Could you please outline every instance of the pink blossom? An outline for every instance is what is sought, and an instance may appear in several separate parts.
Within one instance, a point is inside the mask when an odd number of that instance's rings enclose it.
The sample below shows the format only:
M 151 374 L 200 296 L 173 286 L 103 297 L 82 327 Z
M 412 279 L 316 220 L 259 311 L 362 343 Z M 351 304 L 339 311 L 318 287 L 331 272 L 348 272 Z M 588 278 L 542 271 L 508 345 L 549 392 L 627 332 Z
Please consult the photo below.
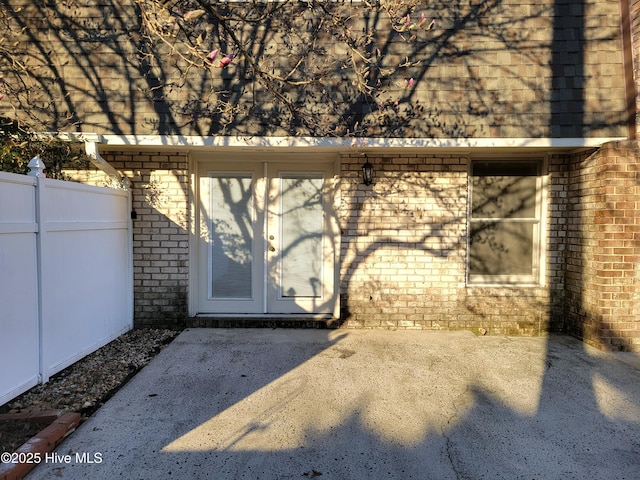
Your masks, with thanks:
M 432 20 L 428 26 L 427 29 L 428 30 L 432 29 L 435 25 L 436 21 L 437 20 L 433 19 Z
M 415 81 L 414 78 L 411 78 L 408 80 L 405 79 L 404 84 L 405 88 L 411 88 L 415 85 Z
M 208 54 L 207 58 L 212 62 L 214 61 L 216 57 L 219 52 L 219 49 L 214 49 Z
M 221 60 L 219 65 L 221 69 L 222 68 L 223 68 L 230 64 L 231 62 L 235 57 L 235 55 L 233 54 L 229 54 L 231 55 L 228 55 Z

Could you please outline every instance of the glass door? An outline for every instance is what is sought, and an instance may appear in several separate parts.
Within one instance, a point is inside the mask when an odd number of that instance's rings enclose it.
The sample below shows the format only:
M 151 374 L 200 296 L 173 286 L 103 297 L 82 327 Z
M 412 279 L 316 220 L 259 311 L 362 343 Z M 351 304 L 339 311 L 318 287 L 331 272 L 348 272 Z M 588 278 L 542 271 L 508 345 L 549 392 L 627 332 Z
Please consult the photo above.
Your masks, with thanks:
M 200 175 L 199 186 L 200 195 L 199 224 L 199 311 L 211 313 L 261 313 L 263 309 L 263 240 L 262 235 L 263 215 L 261 205 L 261 193 L 263 182 L 261 164 L 243 165 L 242 169 L 229 165 L 216 165 L 214 169 L 208 169 Z
M 287 164 L 270 164 L 269 169 L 269 188 L 267 212 L 267 310 L 272 313 L 332 313 L 335 305 L 334 276 L 336 260 L 334 218 L 332 214 L 333 191 L 331 170 L 327 168 L 314 171 L 305 171 Z
M 197 237 L 198 313 L 279 315 L 284 314 L 333 314 L 338 294 L 334 290 L 337 259 L 337 221 L 333 212 L 333 201 L 335 188 L 331 164 L 324 164 L 318 168 L 297 166 L 293 163 L 221 162 L 199 164 L 198 180 Z

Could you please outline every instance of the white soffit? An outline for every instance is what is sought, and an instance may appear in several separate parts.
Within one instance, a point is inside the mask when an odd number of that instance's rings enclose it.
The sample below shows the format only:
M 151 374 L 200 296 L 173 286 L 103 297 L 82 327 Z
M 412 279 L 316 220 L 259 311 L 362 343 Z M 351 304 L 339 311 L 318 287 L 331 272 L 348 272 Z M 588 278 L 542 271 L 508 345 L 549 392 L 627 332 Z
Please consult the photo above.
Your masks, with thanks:
M 102 150 L 116 150 L 133 148 L 156 149 L 161 146 L 179 150 L 196 150 L 205 149 L 216 150 L 225 149 L 243 151 L 275 151 L 300 149 L 318 151 L 331 151 L 364 153 L 368 150 L 385 150 L 394 151 L 399 149 L 422 150 L 440 149 L 445 150 L 463 150 L 512 149 L 516 150 L 543 149 L 547 151 L 573 150 L 598 147 L 606 142 L 627 140 L 623 137 L 561 138 L 467 138 L 445 139 L 415 138 L 360 138 L 316 137 L 279 137 L 197 136 L 131 135 L 104 135 L 85 133 L 59 135 L 70 139 L 97 142 Z

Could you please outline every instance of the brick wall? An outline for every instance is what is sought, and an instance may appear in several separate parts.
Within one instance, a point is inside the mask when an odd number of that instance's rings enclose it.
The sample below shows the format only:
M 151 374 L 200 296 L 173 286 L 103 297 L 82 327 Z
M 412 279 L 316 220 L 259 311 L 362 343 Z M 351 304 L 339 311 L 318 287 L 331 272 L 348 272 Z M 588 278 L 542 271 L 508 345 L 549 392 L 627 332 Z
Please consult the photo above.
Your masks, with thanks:
M 549 214 L 547 287 L 529 288 L 466 287 L 467 204 L 469 160 L 466 156 L 376 155 L 367 158 L 375 165 L 375 184 L 367 188 L 361 181 L 362 156 L 352 155 L 342 159 L 340 219 L 342 234 L 340 278 L 342 318 L 348 328 L 463 329 L 496 334 L 539 334 L 562 327 L 564 276 L 564 253 L 567 170 L 565 159 L 560 157 L 549 161 Z M 134 271 L 135 319 L 138 326 L 180 323 L 187 315 L 188 261 L 188 167 L 185 154 L 151 153 L 104 153 L 105 159 L 132 181 L 133 207 L 138 217 L 134 220 Z M 100 184 L 101 176 L 88 171 L 84 180 Z
M 342 167 L 340 220 L 342 233 L 341 266 L 341 308 L 346 327 L 359 328 L 462 329 L 497 334 L 541 334 L 552 328 L 561 329 L 563 302 L 563 260 L 564 228 L 562 200 L 566 198 L 566 168 L 561 158 L 555 160 L 552 166 L 550 197 L 558 201 L 549 203 L 551 218 L 547 244 L 554 250 L 548 254 L 547 287 L 531 288 L 497 287 L 466 287 L 467 200 L 469 160 L 461 156 L 419 156 L 415 155 L 381 156 L 369 155 L 368 160 L 374 165 L 376 174 L 374 185 L 368 187 L 362 184 L 360 177 L 361 166 L 365 160 L 362 156 L 354 155 L 343 158 Z
M 181 322 L 187 315 L 188 261 L 188 162 L 185 154 L 152 152 L 148 153 L 104 153 L 103 158 L 132 181 L 133 209 L 138 217 L 133 222 L 134 314 L 136 326 L 155 325 L 171 325 Z
M 342 237 L 341 264 L 342 312 L 350 327 L 378 327 L 435 328 L 444 321 L 440 312 L 448 311 L 456 301 L 457 292 L 464 283 L 464 246 L 466 227 L 467 165 L 465 159 L 457 157 L 439 158 L 427 158 L 412 156 L 382 157 L 369 156 L 368 160 L 374 165 L 375 175 L 374 184 L 368 187 L 362 184 L 360 173 L 363 158 L 358 156 L 343 158 L 341 185 L 341 221 Z M 435 299 L 439 302 L 438 310 L 432 309 Z
M 636 142 L 614 142 L 605 145 L 591 155 L 577 157 L 571 162 L 569 191 L 570 195 L 568 215 L 569 219 L 567 249 L 567 326 L 569 332 L 581 338 L 587 343 L 603 349 L 640 351 L 640 204 L 640 151 Z
M 561 155 L 549 155 L 547 169 L 548 187 L 548 199 L 547 218 L 548 222 L 547 241 L 546 283 L 548 291 L 549 331 L 562 331 L 565 327 L 566 275 L 567 247 L 567 235 L 568 223 L 567 216 L 569 196 L 568 192 L 569 184 L 569 165 L 571 156 Z
M 469 157 L 458 155 L 368 155 L 375 168 L 374 185 L 362 185 L 361 167 L 365 160 L 361 155 L 349 155 L 342 158 L 339 213 L 342 235 L 340 277 L 342 319 L 347 328 L 466 329 L 479 333 L 536 335 L 563 329 L 602 349 L 640 351 L 640 214 L 640 157 L 636 143 L 622 142 L 608 144 L 596 151 L 569 156 L 553 155 L 548 158 L 547 173 L 546 257 L 544 286 L 537 287 L 466 287 L 466 267 Z M 105 153 L 104 158 L 132 181 L 134 220 L 135 325 L 179 324 L 187 315 L 188 267 L 188 166 L 185 154 L 149 153 Z M 100 184 L 100 177 L 89 173 L 92 182 Z

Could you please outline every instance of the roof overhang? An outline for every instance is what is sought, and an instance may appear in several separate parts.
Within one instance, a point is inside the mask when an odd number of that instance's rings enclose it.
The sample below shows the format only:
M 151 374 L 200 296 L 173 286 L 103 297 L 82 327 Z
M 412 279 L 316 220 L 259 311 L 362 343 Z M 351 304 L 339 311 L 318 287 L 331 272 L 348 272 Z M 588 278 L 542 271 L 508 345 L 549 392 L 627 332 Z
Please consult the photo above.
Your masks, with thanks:
M 156 150 L 160 148 L 175 151 L 210 150 L 256 151 L 272 152 L 301 150 L 319 152 L 336 152 L 346 154 L 353 152 L 374 151 L 384 153 L 396 153 L 400 150 L 412 150 L 416 152 L 437 150 L 466 152 L 473 151 L 489 152 L 496 149 L 504 152 L 525 150 L 564 153 L 581 150 L 596 148 L 607 142 L 626 140 L 625 137 L 557 138 L 461 138 L 447 139 L 425 138 L 349 138 L 327 137 L 265 137 L 233 136 L 176 136 L 154 135 L 106 135 L 86 133 L 61 133 L 57 136 L 71 140 L 98 143 L 101 151 L 128 150 Z

